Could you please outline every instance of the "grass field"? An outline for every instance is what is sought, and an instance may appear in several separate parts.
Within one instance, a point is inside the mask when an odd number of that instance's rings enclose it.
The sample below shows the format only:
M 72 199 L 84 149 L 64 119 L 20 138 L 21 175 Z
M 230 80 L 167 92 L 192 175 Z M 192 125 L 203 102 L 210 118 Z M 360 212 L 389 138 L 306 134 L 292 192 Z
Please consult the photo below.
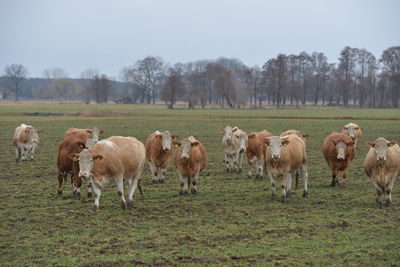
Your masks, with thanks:
M 373 187 L 363 171 L 363 161 L 367 151 L 364 141 L 382 136 L 390 140 L 400 140 L 400 121 L 391 119 L 400 117 L 400 110 L 336 109 L 226 110 L 166 110 L 164 106 L 92 105 L 35 103 L 25 104 L 0 104 L 0 266 L 40 265 L 55 266 L 188 265 L 316 265 L 400 266 L 400 180 L 394 187 L 392 207 L 379 210 L 375 205 Z M 166 184 L 152 185 L 148 164 L 142 178 L 144 200 L 137 192 L 133 209 L 125 211 L 120 209 L 119 202 L 114 183 L 103 191 L 98 214 L 91 211 L 93 199 L 87 199 L 84 188 L 82 200 L 72 200 L 69 182 L 64 188 L 64 196 L 57 196 L 56 159 L 58 145 L 68 127 L 88 128 L 93 126 L 106 130 L 105 138 L 112 135 L 134 136 L 143 141 L 151 131 L 168 129 L 182 137 L 193 135 L 205 145 L 209 155 L 207 170 L 210 176 L 201 176 L 197 195 L 178 196 L 179 182 L 173 164 L 168 168 Z M 288 129 L 298 129 L 311 135 L 307 142 L 307 151 L 309 159 L 309 196 L 305 199 L 301 197 L 301 189 L 285 203 L 269 200 L 271 192 L 269 178 L 261 181 L 246 178 L 246 172 L 239 174 L 225 173 L 218 129 L 226 125 L 235 125 L 248 132 L 266 129 L 275 134 Z M 350 169 L 350 179 L 347 188 L 331 188 L 329 171 L 321 152 L 322 140 L 332 131 L 341 129 L 350 119 L 336 119 L 349 116 L 362 127 L 364 135 Z M 29 123 L 41 131 L 41 141 L 33 162 L 16 163 L 14 149 L 10 146 L 13 130 L 21 123 Z M 70 114 L 66 116 L 25 116 L 34 112 Z M 288 118 L 268 118 L 272 116 L 279 116 Z

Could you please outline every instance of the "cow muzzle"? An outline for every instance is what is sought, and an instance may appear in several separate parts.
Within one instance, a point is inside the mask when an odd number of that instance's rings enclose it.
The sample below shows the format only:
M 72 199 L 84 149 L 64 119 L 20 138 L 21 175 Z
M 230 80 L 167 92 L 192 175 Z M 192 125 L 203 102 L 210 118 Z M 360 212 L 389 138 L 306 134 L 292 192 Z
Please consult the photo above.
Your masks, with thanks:
M 86 178 L 85 179 L 89 178 L 90 174 L 87 172 L 79 172 L 79 175 L 78 176 L 82 178 Z
M 345 160 L 345 155 L 342 154 L 338 154 L 337 157 L 338 160 Z
M 274 160 L 278 160 L 280 157 L 280 155 L 274 154 L 272 156 L 273 161 Z
M 377 156 L 377 160 L 381 163 L 384 163 L 382 162 L 386 161 L 386 156 Z
M 188 160 L 189 159 L 189 155 L 185 154 L 186 155 L 182 154 L 181 157 L 181 159 Z
M 163 148 L 163 151 L 167 152 L 167 151 L 171 150 L 168 148 Z

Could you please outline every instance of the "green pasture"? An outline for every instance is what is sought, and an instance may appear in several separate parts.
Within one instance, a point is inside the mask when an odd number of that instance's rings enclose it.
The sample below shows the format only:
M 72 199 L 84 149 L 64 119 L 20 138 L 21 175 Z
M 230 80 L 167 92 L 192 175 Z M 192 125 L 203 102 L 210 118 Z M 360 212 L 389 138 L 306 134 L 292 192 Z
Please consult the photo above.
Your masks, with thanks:
M 168 110 L 164 106 L 98 105 L 40 103 L 16 104 L 0 103 L 0 266 L 101 266 L 164 265 L 187 266 L 198 265 L 272 265 L 295 266 L 309 265 L 318 266 L 400 266 L 400 180 L 394 186 L 392 207 L 378 210 L 374 202 L 375 191 L 363 170 L 363 161 L 368 149 L 363 142 L 382 136 L 390 140 L 400 141 L 400 120 L 400 110 L 342 109 L 308 108 L 304 109 L 222 110 L 212 108 L 189 110 L 182 109 Z M 144 199 L 136 191 L 132 210 L 121 210 L 114 183 L 104 189 L 100 202 L 100 211 L 96 213 L 91 210 L 93 199 L 86 198 L 86 188 L 82 187 L 82 200 L 72 200 L 70 181 L 65 185 L 63 197 L 57 196 L 56 159 L 58 145 L 68 127 L 89 128 L 94 126 L 106 131 L 105 138 L 113 135 L 134 136 L 143 142 L 148 134 L 156 130 L 168 130 L 183 137 L 193 135 L 206 146 L 209 158 L 205 174 L 200 177 L 197 195 L 180 196 L 177 173 L 171 163 L 167 173 L 167 183 L 153 186 L 147 164 L 142 180 Z M 218 129 L 227 125 L 238 126 L 247 132 L 265 129 L 277 135 L 286 129 L 298 129 L 312 136 L 306 141 L 309 161 L 309 196 L 303 199 L 301 188 L 285 203 L 270 200 L 270 181 L 264 177 L 262 181 L 247 178 L 247 161 L 243 174 L 226 173 L 220 144 L 221 136 Z M 349 182 L 346 188 L 330 188 L 330 173 L 321 153 L 322 140 L 332 131 L 338 131 L 350 120 L 361 125 L 364 137 L 357 148 L 357 156 L 351 164 Z M 12 132 L 21 123 L 31 124 L 41 131 L 40 142 L 34 161 L 16 163 L 14 149 L 11 145 Z M 59 113 L 63 116 L 28 116 L 43 113 Z M 270 118 L 275 116 L 288 118 Z

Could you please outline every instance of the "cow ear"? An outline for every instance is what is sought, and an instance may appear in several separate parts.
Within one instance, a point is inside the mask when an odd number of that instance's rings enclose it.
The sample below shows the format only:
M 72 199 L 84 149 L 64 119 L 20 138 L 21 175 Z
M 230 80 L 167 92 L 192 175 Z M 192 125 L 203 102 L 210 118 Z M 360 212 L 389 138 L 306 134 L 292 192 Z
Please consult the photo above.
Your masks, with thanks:
M 372 142 L 367 141 L 365 144 L 370 147 L 375 147 L 375 144 Z
M 348 142 L 346 144 L 347 146 L 351 146 L 355 144 L 355 142 L 353 141 Z
M 85 131 L 88 133 L 91 134 L 93 132 L 89 129 Z
M 307 139 L 311 136 L 309 134 L 302 134 L 303 138 Z
M 199 142 L 196 141 L 196 142 L 191 143 L 192 148 L 193 147 L 199 145 Z
M 390 147 L 392 147 L 398 143 L 395 141 L 391 141 L 389 142 L 388 142 L 387 146 Z
M 36 130 L 37 135 L 38 134 L 42 132 L 40 130 Z
M 237 127 L 235 127 L 232 129 L 232 133 L 236 132 L 239 128 Z
M 98 133 L 103 134 L 105 133 L 105 130 L 99 130 L 101 131 Z
M 359 130 L 361 128 L 359 127 L 355 127 L 355 130 Z
M 222 128 L 221 128 L 218 130 L 222 133 L 224 133 L 224 129 Z
M 289 144 L 289 140 L 287 139 L 283 139 L 282 141 L 282 145 L 285 146 Z
M 103 158 L 103 156 L 101 155 L 94 155 L 93 158 L 93 160 L 102 160 Z
M 172 139 L 176 139 L 179 138 L 179 135 L 173 134 L 171 135 Z
M 161 139 L 162 139 L 162 134 L 158 134 L 157 133 L 156 138 Z
M 176 147 L 180 147 L 180 143 L 175 141 L 173 141 L 173 145 Z
M 248 138 L 252 138 L 256 135 L 253 133 L 249 134 L 248 133 Z

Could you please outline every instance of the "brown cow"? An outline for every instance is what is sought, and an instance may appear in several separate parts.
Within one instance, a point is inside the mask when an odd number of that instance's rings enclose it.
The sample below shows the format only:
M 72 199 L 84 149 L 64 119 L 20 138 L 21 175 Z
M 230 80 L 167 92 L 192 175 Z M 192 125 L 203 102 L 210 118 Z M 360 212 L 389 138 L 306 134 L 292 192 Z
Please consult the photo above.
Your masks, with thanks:
M 349 123 L 343 127 L 342 132 L 342 133 L 346 134 L 350 137 L 351 137 L 355 144 L 355 148 L 358 142 L 362 137 L 362 133 L 361 129 L 357 124 L 353 123 Z
M 156 131 L 147 137 L 145 145 L 146 149 L 146 158 L 149 162 L 152 175 L 152 179 L 153 183 L 165 183 L 165 174 L 169 162 L 173 156 L 173 152 L 171 146 L 172 140 L 180 137 L 174 134 L 171 135 L 169 131 L 164 131 L 163 133 Z
M 61 195 L 62 191 L 63 180 L 67 181 L 67 175 L 70 174 L 71 176 L 71 181 L 73 193 L 74 198 L 80 199 L 80 194 L 81 180 L 78 176 L 79 172 L 79 166 L 77 162 L 73 162 L 71 156 L 76 153 L 80 153 L 85 147 L 85 145 L 80 138 L 67 137 L 64 141 L 60 143 L 58 152 L 57 163 L 58 172 L 57 175 L 59 185 L 58 188 L 58 194 Z M 91 197 L 91 191 L 89 186 L 88 189 L 88 196 Z
M 246 150 L 246 153 L 248 161 L 248 178 L 252 177 L 252 172 L 253 164 L 255 164 L 256 170 L 256 179 L 263 179 L 263 169 L 265 162 L 265 156 L 266 150 L 265 148 L 266 140 L 265 138 L 273 135 L 269 132 L 264 130 L 259 132 L 253 132 L 248 135 L 248 142 Z
M 175 165 L 178 170 L 180 181 L 181 179 L 181 185 L 180 194 L 188 194 L 189 188 L 192 184 L 191 191 L 192 195 L 197 193 L 197 180 L 200 173 L 205 167 L 207 162 L 207 152 L 203 145 L 197 140 L 192 136 L 189 137 L 184 139 L 179 142 L 174 142 L 174 145 L 177 146 L 174 157 L 175 161 Z
M 99 206 L 99 201 L 101 194 L 101 189 L 112 180 L 116 181 L 118 194 L 121 199 L 121 206 L 123 210 L 128 207 L 132 207 L 134 191 L 138 185 L 146 159 L 146 150 L 144 144 L 133 137 L 112 136 L 112 137 L 99 141 L 94 146 L 89 149 L 85 149 L 79 154 L 75 154 L 73 158 L 79 161 L 79 176 L 90 179 L 94 190 L 96 194 L 95 203 L 93 209 L 98 212 Z M 124 179 L 128 185 L 128 202 L 124 196 Z
M 33 158 L 35 150 L 39 143 L 38 131 L 33 127 L 29 125 L 22 124 L 16 128 L 14 133 L 13 140 L 13 146 L 15 147 L 16 155 L 16 161 L 25 160 L 28 158 L 28 154 L 30 153 L 31 160 L 33 160 Z
M 335 186 L 337 184 L 342 185 L 340 186 L 345 187 L 348 176 L 348 170 L 350 162 L 352 161 L 355 155 L 355 148 L 354 146 L 355 142 L 346 134 L 333 132 L 325 138 L 322 148 L 323 153 L 327 163 L 330 168 L 332 172 L 332 181 L 331 186 Z
M 266 169 L 270 177 L 272 188 L 272 193 L 271 198 L 275 200 L 276 183 L 280 183 L 282 190 L 282 202 L 286 199 L 288 193 L 291 189 L 291 177 L 295 172 L 300 171 L 302 176 L 304 179 L 304 186 L 303 197 L 308 196 L 308 189 L 307 185 L 308 179 L 308 175 L 307 158 L 304 140 L 295 134 L 279 137 L 281 136 L 273 136 L 265 138 L 267 142 L 266 157 Z
M 310 135 L 297 130 L 288 130 L 280 134 L 281 137 L 294 134 L 303 139 L 303 140 L 306 144 L 306 139 L 308 139 Z M 301 170 L 299 170 L 294 173 L 295 175 L 295 188 L 296 190 L 298 189 L 299 177 L 300 173 L 301 175 Z M 304 177 L 303 178 L 304 180 Z
M 392 189 L 396 178 L 400 178 L 400 146 L 394 141 L 390 142 L 384 138 L 380 137 L 373 142 L 366 142 L 370 149 L 366 156 L 364 164 L 364 169 L 367 175 L 370 179 L 376 190 L 377 195 L 376 198 L 376 202 L 379 208 L 382 208 L 382 199 L 386 199 L 385 206 L 390 206 L 392 201 L 391 196 Z

